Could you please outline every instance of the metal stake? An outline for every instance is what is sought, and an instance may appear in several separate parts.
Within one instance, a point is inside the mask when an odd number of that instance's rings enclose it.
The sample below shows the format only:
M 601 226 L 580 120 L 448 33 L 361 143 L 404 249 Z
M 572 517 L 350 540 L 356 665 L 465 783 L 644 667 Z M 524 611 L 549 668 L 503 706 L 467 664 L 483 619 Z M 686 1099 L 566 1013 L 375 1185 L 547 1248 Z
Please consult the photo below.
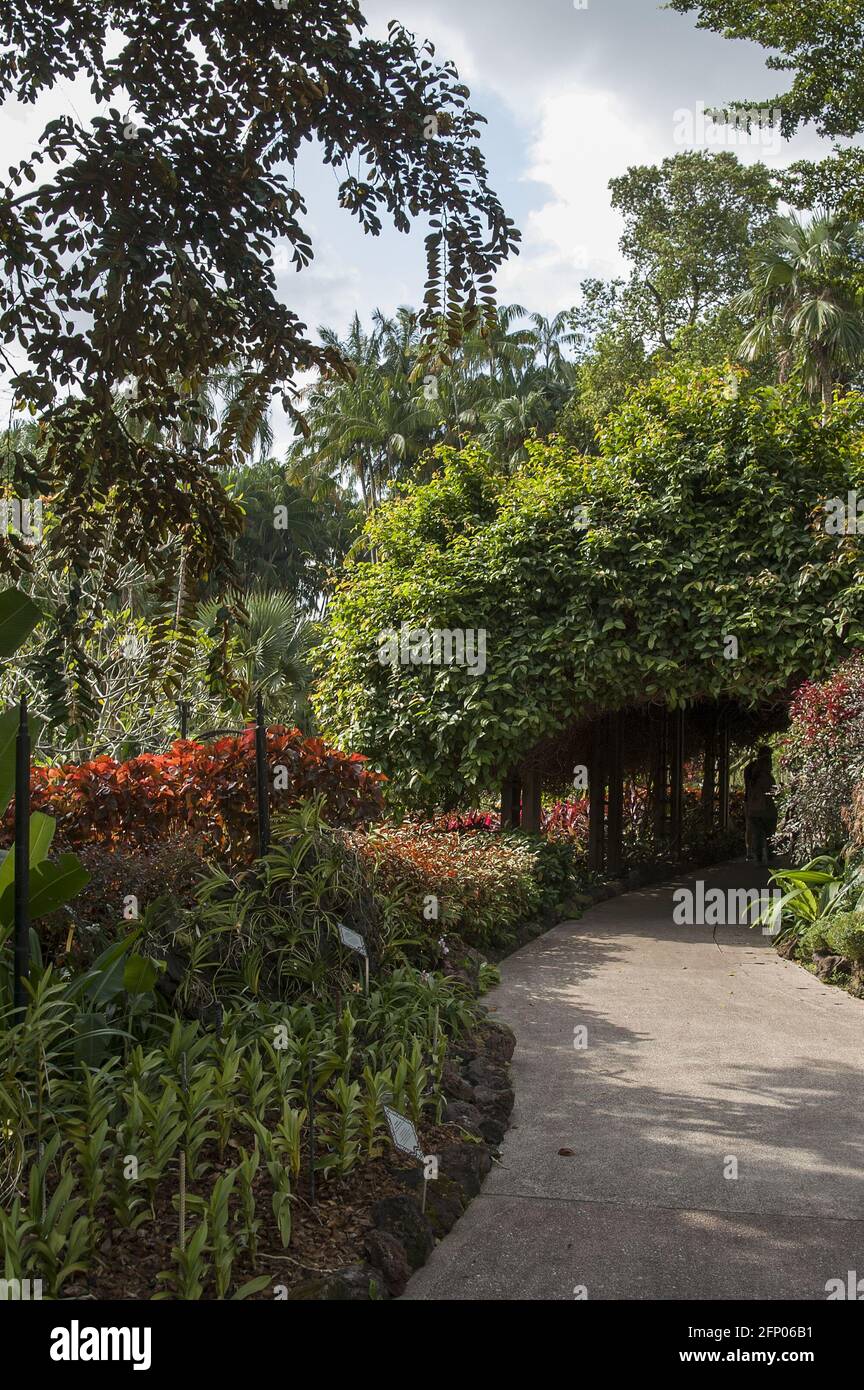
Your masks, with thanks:
M 307 1085 L 308 1095 L 309 1143 L 310 1189 L 310 1201 L 313 1206 L 316 1202 L 315 1179 L 315 1126 L 314 1103 L 313 1060 L 310 1054 L 308 1061 L 308 1081 Z
M 16 738 L 14 842 L 14 983 L 13 1000 L 15 1011 L 23 1013 L 26 1007 L 25 981 L 29 976 L 30 954 L 30 873 L 29 850 L 30 794 L 30 738 L 28 725 L 26 696 L 21 696 L 19 726 Z
M 267 734 L 264 714 L 262 693 L 257 694 L 256 711 L 256 785 L 257 789 L 259 857 L 263 857 L 268 853 L 270 841 L 269 786 L 267 758 Z

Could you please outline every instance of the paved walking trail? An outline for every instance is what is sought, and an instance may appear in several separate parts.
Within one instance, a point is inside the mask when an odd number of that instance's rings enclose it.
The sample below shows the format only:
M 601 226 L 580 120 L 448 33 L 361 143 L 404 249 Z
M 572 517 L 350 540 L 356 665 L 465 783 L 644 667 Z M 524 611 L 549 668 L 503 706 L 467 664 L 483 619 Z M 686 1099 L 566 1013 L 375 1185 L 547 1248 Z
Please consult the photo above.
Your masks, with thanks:
M 578 922 L 563 923 L 503 962 L 501 987 L 488 997 L 489 1008 L 515 1029 L 518 1043 L 511 1070 L 517 1102 L 500 1159 L 475 1202 L 407 1287 L 406 1299 L 571 1300 L 578 1285 L 594 1299 L 824 1299 L 826 1281 L 856 1269 L 864 1279 L 864 1004 L 781 959 L 760 931 L 743 926 L 712 928 L 673 925 L 672 891 L 692 879 L 629 894 L 594 907 Z M 736 863 L 698 874 L 710 887 L 752 887 L 765 882 L 764 871 Z M 574 1049 L 574 1028 L 588 1027 L 588 1049 Z M 723 1177 L 728 1155 L 738 1159 L 738 1180 Z

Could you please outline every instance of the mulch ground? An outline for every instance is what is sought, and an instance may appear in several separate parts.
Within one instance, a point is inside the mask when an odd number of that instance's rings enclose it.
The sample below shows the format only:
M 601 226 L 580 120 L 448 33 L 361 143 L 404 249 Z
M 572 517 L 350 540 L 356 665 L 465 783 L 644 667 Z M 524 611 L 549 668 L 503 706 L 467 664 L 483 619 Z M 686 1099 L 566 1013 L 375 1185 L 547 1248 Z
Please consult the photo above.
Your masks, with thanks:
M 232 1275 L 232 1290 L 265 1273 L 272 1276 L 270 1285 L 250 1298 L 272 1301 L 279 1286 L 289 1289 L 314 1277 L 334 1273 L 345 1266 L 364 1263 L 363 1240 L 373 1225 L 371 1213 L 379 1199 L 407 1192 L 408 1159 L 389 1148 L 379 1158 L 359 1163 L 346 1177 L 325 1179 L 317 1173 L 315 1203 L 311 1199 L 308 1171 L 303 1172 L 293 1185 L 291 1240 L 284 1250 L 272 1208 L 272 1185 L 263 1161 L 256 1180 L 256 1218 L 261 1222 L 255 1258 L 240 1242 L 239 1231 Z M 157 1281 L 157 1274 L 177 1267 L 171 1252 L 179 1240 L 177 1173 L 165 1179 L 156 1193 L 155 1215 L 133 1231 L 118 1225 L 111 1210 L 103 1211 L 104 1235 L 87 1273 L 68 1279 L 61 1291 L 62 1299 L 147 1300 L 170 1286 Z M 215 1146 L 202 1152 L 197 1180 L 188 1184 L 188 1193 L 208 1198 L 214 1180 L 237 1164 L 230 1150 L 221 1164 Z M 462 1132 L 454 1125 L 419 1126 L 424 1152 L 433 1154 L 460 1137 Z M 186 1217 L 187 1243 L 200 1218 L 193 1210 Z M 202 1298 L 216 1299 L 211 1269 Z M 236 1211 L 239 1204 L 235 1185 L 231 1209 Z

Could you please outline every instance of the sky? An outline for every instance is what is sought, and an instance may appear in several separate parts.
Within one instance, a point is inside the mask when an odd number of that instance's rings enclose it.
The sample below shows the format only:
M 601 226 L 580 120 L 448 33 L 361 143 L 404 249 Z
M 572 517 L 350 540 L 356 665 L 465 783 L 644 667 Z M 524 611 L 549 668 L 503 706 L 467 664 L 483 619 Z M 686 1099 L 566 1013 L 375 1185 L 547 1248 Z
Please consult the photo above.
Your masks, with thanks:
M 609 205 L 608 181 L 635 164 L 655 163 L 689 148 L 733 148 L 745 163 L 760 159 L 774 168 L 829 151 L 813 132 L 805 130 L 787 143 L 774 132 L 761 131 L 756 144 L 706 145 L 698 113 L 736 99 L 763 100 L 785 86 L 784 75 L 766 70 L 764 49 L 697 29 L 692 17 L 666 10 L 654 0 L 364 0 L 370 33 L 383 36 L 390 18 L 435 43 L 439 59 L 453 59 L 472 94 L 472 106 L 487 118 L 482 145 L 495 191 L 523 234 L 521 253 L 502 268 L 497 281 L 500 299 L 549 314 L 578 302 L 581 279 L 627 273 L 618 249 L 620 221 Z M 345 331 L 355 311 L 367 319 L 376 306 L 387 312 L 422 300 L 425 265 L 421 229 L 409 237 L 388 229 L 378 238 L 365 236 L 337 202 L 335 172 L 322 166 L 311 148 L 297 168 L 297 185 L 307 198 L 309 227 L 316 253 L 313 265 L 299 274 L 276 258 L 280 295 L 314 331 L 321 324 Z M 30 151 L 45 120 L 70 107 L 84 118 L 92 108 L 85 86 L 67 83 L 36 108 L 0 110 L 0 163 L 8 165 Z M 274 419 L 277 441 L 286 436 L 287 422 Z

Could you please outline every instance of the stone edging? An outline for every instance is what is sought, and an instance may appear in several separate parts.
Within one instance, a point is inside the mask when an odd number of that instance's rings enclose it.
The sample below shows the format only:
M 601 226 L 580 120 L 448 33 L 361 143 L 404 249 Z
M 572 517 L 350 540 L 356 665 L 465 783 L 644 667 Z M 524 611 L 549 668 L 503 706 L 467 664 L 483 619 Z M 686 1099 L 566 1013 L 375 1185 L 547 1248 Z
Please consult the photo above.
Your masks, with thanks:
M 412 1273 L 426 1263 L 437 1242 L 446 1235 L 478 1192 L 493 1163 L 493 1151 L 503 1138 L 515 1100 L 507 1069 L 516 1044 L 515 1033 L 501 1022 L 485 1019 L 467 1041 L 453 1043 L 441 1083 L 447 1102 L 442 1120 L 475 1135 L 476 1139 L 457 1140 L 438 1153 L 438 1178 L 428 1181 L 425 1212 L 413 1190 L 378 1201 L 372 1210 L 373 1226 L 364 1239 L 364 1263 L 348 1266 L 334 1273 L 296 1286 L 287 1297 L 294 1300 L 354 1301 L 391 1299 L 402 1294 Z M 401 1174 L 407 1189 L 418 1189 L 423 1177 L 416 1167 Z

